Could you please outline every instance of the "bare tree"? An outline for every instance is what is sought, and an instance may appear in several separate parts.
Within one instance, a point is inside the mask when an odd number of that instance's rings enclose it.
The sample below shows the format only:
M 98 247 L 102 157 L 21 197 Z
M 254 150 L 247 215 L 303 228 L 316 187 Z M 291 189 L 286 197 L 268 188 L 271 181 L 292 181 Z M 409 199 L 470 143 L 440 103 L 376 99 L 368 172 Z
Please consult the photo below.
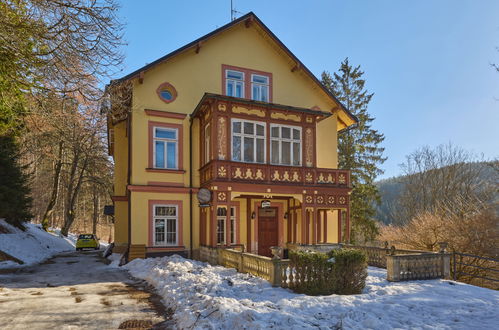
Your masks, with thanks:
M 464 205 L 470 205 L 477 203 L 491 201 L 494 197 L 497 187 L 490 179 L 487 169 L 483 162 L 479 162 L 481 159 L 475 155 L 451 144 L 437 146 L 434 150 L 427 146 L 419 149 L 407 156 L 405 163 L 401 165 L 404 175 L 401 179 L 403 187 L 402 192 L 392 209 L 394 218 L 400 224 L 407 223 L 416 216 L 425 212 L 434 213 L 439 211 L 442 204 L 450 205 L 463 199 L 468 202 Z
M 118 6 L 115 0 L 5 0 L 0 5 L 0 50 L 3 55 L 12 59 L 12 66 L 16 69 L 2 71 L 3 78 L 16 82 L 25 90 L 49 90 L 63 95 L 78 94 L 87 99 L 95 100 L 100 98 L 102 93 L 94 82 L 96 77 L 100 78 L 109 77 L 118 69 L 124 58 L 119 49 L 123 45 L 122 38 L 123 25 L 119 21 L 117 15 Z

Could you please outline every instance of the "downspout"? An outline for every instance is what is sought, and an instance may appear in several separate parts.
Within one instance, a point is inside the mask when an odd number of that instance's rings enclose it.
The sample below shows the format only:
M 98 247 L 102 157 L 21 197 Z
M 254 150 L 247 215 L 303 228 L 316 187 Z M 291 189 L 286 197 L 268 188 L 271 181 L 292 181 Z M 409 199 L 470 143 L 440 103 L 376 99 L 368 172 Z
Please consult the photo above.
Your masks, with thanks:
M 192 216 L 193 208 L 193 198 L 192 193 L 193 195 L 192 178 L 192 130 L 193 118 L 189 116 L 189 172 L 190 204 L 190 238 L 190 258 L 193 258 L 193 214 Z
M 128 187 L 131 183 L 131 166 L 132 162 L 131 160 L 132 154 L 131 156 L 132 143 L 131 138 L 132 140 L 132 111 L 130 111 L 128 119 L 128 155 L 128 160 L 127 183 L 127 188 L 126 186 L 128 199 L 127 205 L 128 207 L 128 252 L 127 250 L 128 255 L 131 247 L 131 192 L 132 191 L 128 190 Z M 127 257 L 128 260 L 128 256 Z

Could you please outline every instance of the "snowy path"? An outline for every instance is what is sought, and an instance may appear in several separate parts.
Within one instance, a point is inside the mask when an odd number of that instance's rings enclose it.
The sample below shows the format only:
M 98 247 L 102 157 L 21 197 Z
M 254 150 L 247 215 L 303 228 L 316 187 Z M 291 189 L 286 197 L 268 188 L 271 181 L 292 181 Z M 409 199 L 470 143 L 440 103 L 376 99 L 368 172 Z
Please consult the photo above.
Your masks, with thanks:
M 122 322 L 133 320 L 142 320 L 154 326 L 164 321 L 163 317 L 159 317 L 150 302 L 150 294 L 132 287 L 142 284 L 130 279 L 125 270 L 107 266 L 96 252 L 71 252 L 62 254 L 43 264 L 26 268 L 16 273 L 0 275 L 0 328 L 5 329 L 117 329 Z

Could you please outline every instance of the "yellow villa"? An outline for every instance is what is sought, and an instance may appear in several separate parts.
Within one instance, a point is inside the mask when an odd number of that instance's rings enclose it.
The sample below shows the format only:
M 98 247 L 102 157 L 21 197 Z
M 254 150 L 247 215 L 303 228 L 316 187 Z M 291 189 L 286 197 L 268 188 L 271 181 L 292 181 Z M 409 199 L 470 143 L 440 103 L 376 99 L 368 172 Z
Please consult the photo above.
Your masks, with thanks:
M 174 254 L 196 258 L 201 246 L 238 246 L 251 253 L 269 256 L 272 245 L 286 248 L 288 243 L 307 244 L 336 243 L 349 240 L 349 195 L 351 190 L 349 172 L 337 168 L 337 134 L 358 121 L 253 13 L 250 13 L 111 83 L 108 87 L 110 98 L 108 122 L 109 149 L 115 163 L 114 195 L 115 233 L 115 251 L 129 253 L 129 259 Z

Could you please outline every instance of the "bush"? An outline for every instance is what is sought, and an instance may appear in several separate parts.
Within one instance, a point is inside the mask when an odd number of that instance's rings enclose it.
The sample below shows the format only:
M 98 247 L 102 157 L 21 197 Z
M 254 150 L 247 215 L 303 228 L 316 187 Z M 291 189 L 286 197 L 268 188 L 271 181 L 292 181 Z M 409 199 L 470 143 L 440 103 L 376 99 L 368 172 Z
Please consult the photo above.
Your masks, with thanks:
M 329 252 L 327 257 L 334 258 L 334 261 L 332 271 L 332 276 L 334 283 L 335 293 L 340 294 L 357 294 L 361 293 L 365 286 L 365 282 L 367 275 L 367 257 L 364 252 L 358 250 L 344 249 L 337 249 Z
M 295 292 L 302 293 L 309 295 L 351 294 L 360 294 L 365 286 L 365 280 L 367 276 L 367 257 L 362 251 L 341 249 L 332 251 L 327 254 L 323 253 L 296 251 L 290 251 L 290 257 L 291 267 L 295 269 L 295 281 L 291 287 Z

